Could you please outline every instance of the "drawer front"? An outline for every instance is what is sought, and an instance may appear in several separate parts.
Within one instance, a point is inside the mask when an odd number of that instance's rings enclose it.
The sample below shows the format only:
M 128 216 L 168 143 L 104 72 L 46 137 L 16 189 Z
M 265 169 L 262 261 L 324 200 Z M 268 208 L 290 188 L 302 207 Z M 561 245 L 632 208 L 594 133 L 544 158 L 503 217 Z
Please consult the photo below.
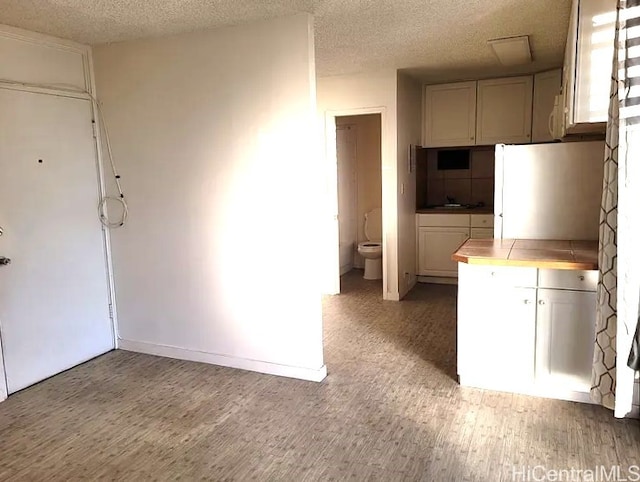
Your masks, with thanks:
M 505 266 L 477 265 L 471 265 L 464 263 L 459 263 L 460 274 L 464 273 L 465 278 L 472 283 L 475 289 L 481 290 L 487 288 L 493 290 L 496 285 L 501 285 L 515 287 L 536 287 L 537 283 L 537 268 Z
M 471 228 L 471 238 L 474 239 L 490 239 L 494 238 L 494 229 L 492 228 Z
M 494 216 L 490 214 L 489 215 L 479 214 L 471 214 L 471 227 L 478 228 L 493 228 L 494 224 Z
M 469 227 L 470 223 L 470 215 L 466 214 L 417 214 L 418 222 L 418 227 Z
M 542 288 L 550 288 L 583 291 L 596 291 L 598 280 L 598 270 L 567 270 L 539 269 L 538 285 Z

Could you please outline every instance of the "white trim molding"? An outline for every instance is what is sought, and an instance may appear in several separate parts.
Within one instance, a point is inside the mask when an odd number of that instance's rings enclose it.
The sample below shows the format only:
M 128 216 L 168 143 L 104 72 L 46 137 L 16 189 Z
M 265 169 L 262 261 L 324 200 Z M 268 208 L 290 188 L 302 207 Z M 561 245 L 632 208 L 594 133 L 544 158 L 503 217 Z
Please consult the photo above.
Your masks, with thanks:
M 417 281 L 421 283 L 441 284 L 454 285 L 458 284 L 458 277 L 445 277 L 431 276 L 417 275 Z
M 327 375 L 326 364 L 316 369 L 284 365 L 273 363 L 193 350 L 171 346 L 119 339 L 117 343 L 118 349 L 147 354 L 183 360 L 206 363 L 226 367 L 240 369 L 261 373 L 317 382 L 321 382 Z
M 391 179 L 391 174 L 397 174 L 386 167 L 385 162 L 395 164 L 395 159 L 387 155 L 390 141 L 385 134 L 388 120 L 387 107 L 383 106 L 365 107 L 324 111 L 325 163 L 328 173 L 327 177 L 330 183 L 336 183 L 330 187 L 335 191 L 332 201 L 336 204 L 330 208 L 337 214 L 337 176 L 336 133 L 336 117 L 375 114 L 381 115 L 381 144 L 382 212 L 383 220 L 382 227 L 383 231 L 382 235 L 383 251 L 382 261 L 383 271 L 383 300 L 400 301 L 399 287 L 388 281 L 397 276 L 397 259 L 397 252 L 390 253 L 389 239 L 393 239 L 395 245 L 397 240 L 397 210 L 396 195 L 388 192 L 387 186 L 396 184 L 396 179 Z M 336 259 L 337 267 L 334 272 L 333 291 L 325 294 L 336 294 L 340 292 L 339 286 L 339 263 Z M 335 251 L 337 255 L 339 241 L 337 232 L 332 234 L 336 245 Z
M 523 394 L 537 397 L 570 401 L 588 404 L 596 404 L 591 399 L 588 392 L 583 392 L 571 390 L 560 387 L 548 387 L 536 384 L 532 385 L 514 385 L 500 381 L 492 383 L 487 383 L 486 379 L 482 376 L 467 375 L 463 376 L 459 375 L 459 383 L 461 387 L 469 387 L 502 392 Z
M 7 382 L 4 364 L 2 346 L 1 339 L 0 335 L 0 403 L 8 398 Z

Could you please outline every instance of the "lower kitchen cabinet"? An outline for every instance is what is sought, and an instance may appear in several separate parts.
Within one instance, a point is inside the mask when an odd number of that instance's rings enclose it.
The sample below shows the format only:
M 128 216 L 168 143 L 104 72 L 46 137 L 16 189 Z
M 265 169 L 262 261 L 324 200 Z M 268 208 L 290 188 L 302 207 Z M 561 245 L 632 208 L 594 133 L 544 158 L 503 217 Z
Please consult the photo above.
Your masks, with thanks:
M 428 214 L 420 213 L 416 215 L 417 249 L 417 275 L 425 277 L 432 277 L 431 281 L 441 278 L 456 278 L 458 271 L 457 263 L 451 260 L 451 256 L 468 238 L 493 238 L 493 214 Z
M 596 309 L 596 293 L 566 290 L 538 289 L 538 301 L 536 321 L 536 382 L 551 388 L 563 388 L 575 391 L 588 392 L 591 386 L 591 373 L 595 335 Z
M 509 387 L 530 385 L 534 381 L 536 289 L 516 287 L 502 286 L 498 289 L 495 283 L 489 281 L 489 286 L 476 286 L 469 289 L 459 286 L 460 296 L 464 290 L 465 303 L 458 306 L 458 371 L 461 375 L 461 383 L 472 385 L 486 381 L 492 389 L 503 390 Z
M 418 227 L 418 275 L 450 277 L 457 277 L 457 263 L 451 260 L 451 256 L 470 236 L 470 227 Z
M 458 372 L 461 385 L 585 402 L 589 401 L 595 325 L 596 301 L 595 284 L 585 283 L 583 292 L 576 290 L 572 277 L 588 281 L 593 273 L 588 271 L 565 271 L 543 269 L 471 265 L 460 263 L 458 289 Z M 558 284 L 554 289 L 539 287 L 551 279 L 567 279 L 567 290 Z M 555 271 L 560 275 L 553 277 Z

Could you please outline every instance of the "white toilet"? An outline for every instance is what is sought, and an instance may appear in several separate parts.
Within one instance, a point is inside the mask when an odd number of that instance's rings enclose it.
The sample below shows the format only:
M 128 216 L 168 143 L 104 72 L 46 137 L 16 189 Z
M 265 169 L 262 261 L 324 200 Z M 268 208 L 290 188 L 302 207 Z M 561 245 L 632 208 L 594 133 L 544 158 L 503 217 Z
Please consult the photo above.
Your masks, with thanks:
M 364 279 L 373 280 L 382 279 L 382 212 L 381 208 L 376 208 L 365 214 L 364 231 L 366 237 L 368 241 L 362 242 L 358 244 L 358 252 L 365 260 Z

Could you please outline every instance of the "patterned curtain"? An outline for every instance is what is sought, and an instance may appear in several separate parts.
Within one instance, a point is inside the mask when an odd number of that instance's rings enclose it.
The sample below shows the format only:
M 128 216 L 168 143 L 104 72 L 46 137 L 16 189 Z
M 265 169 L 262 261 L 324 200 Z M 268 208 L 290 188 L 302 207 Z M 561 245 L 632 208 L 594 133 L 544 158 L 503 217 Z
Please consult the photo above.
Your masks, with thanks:
M 596 335 L 592 376 L 591 398 L 596 402 L 615 411 L 616 416 L 621 417 L 638 411 L 638 405 L 633 406 L 634 371 L 640 369 L 639 321 L 640 281 L 637 266 L 640 262 L 638 247 L 640 243 L 640 223 L 638 207 L 640 203 L 640 39 L 640 0 L 617 0 L 615 43 L 610 95 L 609 116 L 607 127 L 603 190 L 600 218 L 599 261 L 600 276 L 597 293 Z
M 613 61 L 605 149 L 603 191 L 600 215 L 598 264 L 600 273 L 597 294 L 596 334 L 592 375 L 591 400 L 613 410 L 615 401 L 616 371 L 617 299 L 617 230 L 618 208 L 618 130 L 619 124 L 618 71 L 618 46 L 619 32 L 617 19 L 616 24 L 614 56 Z M 619 17 L 620 4 L 616 13 Z

